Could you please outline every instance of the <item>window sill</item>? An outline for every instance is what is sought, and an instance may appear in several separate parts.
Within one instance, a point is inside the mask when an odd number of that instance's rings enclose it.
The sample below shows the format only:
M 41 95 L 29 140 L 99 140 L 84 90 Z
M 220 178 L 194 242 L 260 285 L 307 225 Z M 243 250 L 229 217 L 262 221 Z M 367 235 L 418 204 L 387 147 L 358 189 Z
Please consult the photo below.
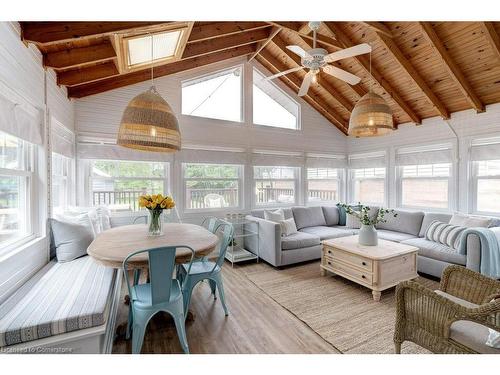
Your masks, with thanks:
M 38 244 L 45 242 L 47 237 L 38 237 L 34 235 L 30 235 L 32 236 L 25 237 L 11 244 L 7 247 L 1 250 L 0 251 L 0 262 L 5 260 L 16 255 L 30 247 L 32 247 Z

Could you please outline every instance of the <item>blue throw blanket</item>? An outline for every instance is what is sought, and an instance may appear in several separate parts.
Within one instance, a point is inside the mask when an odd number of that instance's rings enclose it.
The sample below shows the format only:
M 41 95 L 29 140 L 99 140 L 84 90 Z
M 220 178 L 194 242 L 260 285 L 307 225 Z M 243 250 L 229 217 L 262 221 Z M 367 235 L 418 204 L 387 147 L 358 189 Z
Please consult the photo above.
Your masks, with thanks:
M 467 242 L 466 239 L 469 234 L 474 234 L 478 236 L 480 240 L 481 250 L 480 272 L 485 275 L 495 278 L 500 278 L 500 248 L 499 241 L 494 232 L 487 228 L 468 228 L 462 233 L 462 237 L 458 251 L 461 254 L 466 254 L 466 246 Z

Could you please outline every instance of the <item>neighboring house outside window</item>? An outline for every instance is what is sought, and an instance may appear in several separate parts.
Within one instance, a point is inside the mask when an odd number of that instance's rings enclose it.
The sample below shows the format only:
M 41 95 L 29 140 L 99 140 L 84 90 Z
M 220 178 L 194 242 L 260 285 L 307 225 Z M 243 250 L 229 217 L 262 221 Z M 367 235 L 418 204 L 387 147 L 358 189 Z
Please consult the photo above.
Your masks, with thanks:
M 386 168 L 378 167 L 374 167 L 372 168 L 358 168 L 350 170 L 351 179 L 352 199 L 353 202 L 360 202 L 363 204 L 380 206 L 385 204 L 385 186 Z

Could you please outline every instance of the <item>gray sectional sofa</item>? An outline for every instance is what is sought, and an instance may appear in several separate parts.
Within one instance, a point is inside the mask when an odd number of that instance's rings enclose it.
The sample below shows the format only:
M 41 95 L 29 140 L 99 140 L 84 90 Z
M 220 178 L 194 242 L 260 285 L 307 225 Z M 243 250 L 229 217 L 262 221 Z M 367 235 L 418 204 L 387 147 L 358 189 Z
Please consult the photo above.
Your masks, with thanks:
M 284 208 L 285 219 L 294 217 L 298 232 L 288 236 L 282 236 L 280 224 L 264 219 L 264 209 L 253 210 L 247 219 L 259 221 L 259 252 L 262 259 L 271 264 L 278 267 L 321 258 L 321 241 L 336 238 L 357 234 L 358 230 L 339 225 L 339 209 L 335 206 L 317 206 L 315 207 L 300 207 Z M 429 213 L 397 210 L 397 218 L 388 218 L 388 222 L 377 225 L 378 237 L 383 239 L 413 245 L 419 248 L 418 263 L 418 271 L 427 274 L 440 277 L 444 268 L 451 264 L 455 264 L 464 266 L 475 271 L 479 271 L 480 264 L 481 244 L 477 235 L 472 234 L 467 237 L 467 248 L 466 255 L 459 254 L 456 250 L 436 242 L 425 239 L 425 232 L 432 221 L 437 220 L 448 223 L 453 215 L 442 213 Z M 257 252 L 257 242 L 255 238 L 248 237 L 244 245 L 251 251 Z

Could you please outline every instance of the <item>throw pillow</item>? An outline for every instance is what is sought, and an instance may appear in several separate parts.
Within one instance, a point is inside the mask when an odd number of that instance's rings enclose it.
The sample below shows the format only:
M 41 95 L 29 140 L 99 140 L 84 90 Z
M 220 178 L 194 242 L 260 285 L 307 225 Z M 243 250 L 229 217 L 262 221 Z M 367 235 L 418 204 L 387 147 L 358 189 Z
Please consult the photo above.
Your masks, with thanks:
M 111 212 L 108 207 L 103 206 L 100 206 L 96 208 L 96 209 L 99 219 L 102 232 L 111 228 L 110 218 L 111 216 Z
M 341 226 L 345 226 L 346 224 L 346 212 L 345 208 L 340 204 L 342 203 L 337 203 L 336 205 L 338 209 L 339 213 L 338 225 Z
M 456 250 L 459 248 L 462 233 L 465 231 L 466 227 L 449 224 L 438 221 L 433 221 L 429 226 L 424 237 L 428 240 L 435 242 L 440 243 L 449 247 Z
M 86 225 L 82 225 L 70 222 L 65 222 L 54 219 L 50 219 L 52 235 L 54 240 L 54 244 L 56 251 L 56 255 L 58 262 L 68 262 L 78 258 L 87 254 L 87 249 L 93 240 L 95 238 L 90 224 Z
M 274 211 L 266 210 L 264 212 L 264 219 L 270 221 L 274 222 L 279 223 L 284 220 L 285 220 L 284 213 L 285 212 L 281 209 L 278 209 Z
M 464 214 L 455 213 L 450 220 L 449 224 L 459 226 L 468 227 L 466 228 L 475 227 L 483 227 L 487 228 L 490 225 L 491 219 L 483 217 L 463 215 Z
M 282 236 L 288 236 L 297 233 L 297 229 L 294 218 L 292 216 L 292 218 L 280 221 L 281 230 Z
M 489 334 L 487 339 L 486 344 L 487 345 L 494 348 L 500 349 L 500 332 L 497 331 L 490 328 L 489 329 Z M 497 321 L 500 320 L 500 313 L 497 313 L 494 317 Z M 490 302 L 494 302 L 496 298 L 497 299 L 500 298 L 500 295 L 499 295 Z

